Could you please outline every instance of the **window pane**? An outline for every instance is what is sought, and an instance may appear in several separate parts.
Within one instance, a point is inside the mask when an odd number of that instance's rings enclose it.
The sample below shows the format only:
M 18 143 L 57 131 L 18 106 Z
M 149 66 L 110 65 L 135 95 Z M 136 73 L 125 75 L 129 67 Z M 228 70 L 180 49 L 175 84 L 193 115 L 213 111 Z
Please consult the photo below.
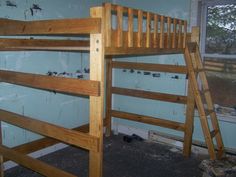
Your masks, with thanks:
M 212 54 L 224 54 L 235 55 L 236 53 L 236 5 L 234 4 L 230 4 L 226 5 L 221 5 L 209 6 L 207 9 L 207 15 L 206 34 L 206 38 L 205 53 Z

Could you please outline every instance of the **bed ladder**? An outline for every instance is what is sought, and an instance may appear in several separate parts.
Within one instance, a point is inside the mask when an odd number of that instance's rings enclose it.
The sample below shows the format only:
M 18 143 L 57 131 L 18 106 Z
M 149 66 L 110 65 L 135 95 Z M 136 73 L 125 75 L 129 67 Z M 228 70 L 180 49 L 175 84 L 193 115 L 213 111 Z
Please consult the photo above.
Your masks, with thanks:
M 199 114 L 201 124 L 206 143 L 211 160 L 217 159 L 221 159 L 224 155 L 224 147 L 220 130 L 216 114 L 212 100 L 207 80 L 200 53 L 198 45 L 195 41 L 187 44 L 184 52 L 185 60 L 187 68 L 190 85 L 192 89 L 195 101 Z M 214 137 L 216 142 L 216 152 L 214 145 Z M 209 126 L 209 122 L 211 122 L 211 126 Z M 203 103 L 205 99 L 206 104 Z M 209 115 L 209 120 L 208 118 Z

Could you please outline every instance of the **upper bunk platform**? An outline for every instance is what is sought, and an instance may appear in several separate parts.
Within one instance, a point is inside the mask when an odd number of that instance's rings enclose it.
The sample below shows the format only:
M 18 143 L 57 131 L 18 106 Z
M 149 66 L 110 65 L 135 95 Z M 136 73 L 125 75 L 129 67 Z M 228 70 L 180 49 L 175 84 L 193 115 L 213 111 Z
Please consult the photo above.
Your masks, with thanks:
M 187 41 L 189 41 L 191 34 L 187 32 L 187 21 L 140 10 L 108 3 L 104 3 L 102 7 L 94 7 L 97 8 L 103 8 L 103 13 L 102 18 L 97 18 L 65 19 L 30 21 L 22 21 L 0 18 L 0 36 L 4 36 L 4 38 L 0 38 L 0 51 L 5 51 L 9 50 L 13 51 L 32 50 L 73 51 L 90 51 L 90 42 L 87 37 L 86 40 L 78 40 L 40 39 L 34 39 L 29 36 L 54 36 L 74 37 L 75 36 L 84 36 L 89 37 L 90 34 L 102 34 L 104 39 L 103 46 L 105 55 L 117 56 L 120 55 L 144 55 L 167 54 L 174 54 L 183 53 Z M 17 38 L 6 38 L 6 36 L 25 36 L 25 39 Z

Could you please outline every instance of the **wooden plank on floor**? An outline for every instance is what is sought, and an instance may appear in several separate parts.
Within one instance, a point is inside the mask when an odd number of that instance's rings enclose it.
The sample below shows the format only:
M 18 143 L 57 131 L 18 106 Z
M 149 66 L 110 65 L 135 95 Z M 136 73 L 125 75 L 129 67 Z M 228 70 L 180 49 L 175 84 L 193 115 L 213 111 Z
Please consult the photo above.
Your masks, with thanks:
M 153 125 L 160 126 L 167 128 L 168 128 L 180 131 L 184 131 L 185 127 L 183 123 L 181 123 L 173 121 L 157 118 L 152 117 L 148 116 L 141 115 L 130 113 L 119 111 L 113 110 L 111 111 L 112 117 L 115 117 L 139 122 Z
M 101 32 L 101 19 L 99 18 L 93 18 L 71 19 L 58 19 L 50 20 L 28 21 L 22 21 L 6 19 L 0 18 L 0 35 L 63 35 L 82 34 L 86 34 L 97 33 Z
M 56 139 L 63 142 L 83 148 L 89 150 L 98 151 L 98 139 L 94 136 L 87 134 L 64 128 L 59 126 L 53 125 L 53 124 L 34 119 L 7 111 L 4 110 L 0 110 L 0 120 L 5 122 L 31 131 L 39 134 L 42 135 Z
M 58 169 L 55 167 L 49 165 L 41 161 L 25 155 L 23 155 L 5 146 L 1 145 L 0 148 L 0 153 L 4 155 L 3 156 L 17 163 L 35 171 L 45 176 L 56 177 L 62 176 L 65 177 L 76 177 L 76 176 L 62 170 Z
M 99 96 L 100 94 L 100 83 L 97 81 L 83 80 L 72 78 L 57 77 L 34 74 L 24 73 L 19 72 L 9 71 L 0 70 L 0 81 L 3 82 L 19 85 L 35 88 L 40 89 L 53 91 L 72 94 L 85 95 L 90 95 Z

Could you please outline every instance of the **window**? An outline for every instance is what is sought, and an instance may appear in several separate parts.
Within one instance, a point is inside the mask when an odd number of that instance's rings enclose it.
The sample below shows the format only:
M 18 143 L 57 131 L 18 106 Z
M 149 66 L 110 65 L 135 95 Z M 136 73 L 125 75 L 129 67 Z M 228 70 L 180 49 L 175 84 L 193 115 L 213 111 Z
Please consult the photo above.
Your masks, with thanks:
M 200 23 L 201 29 L 201 40 L 200 45 L 205 69 L 207 70 L 207 74 L 209 85 L 212 95 L 214 103 L 218 104 L 217 109 L 218 113 L 227 115 L 232 116 L 236 116 L 236 19 L 236 0 L 203 0 L 201 3 L 202 6 L 201 11 L 201 19 Z

